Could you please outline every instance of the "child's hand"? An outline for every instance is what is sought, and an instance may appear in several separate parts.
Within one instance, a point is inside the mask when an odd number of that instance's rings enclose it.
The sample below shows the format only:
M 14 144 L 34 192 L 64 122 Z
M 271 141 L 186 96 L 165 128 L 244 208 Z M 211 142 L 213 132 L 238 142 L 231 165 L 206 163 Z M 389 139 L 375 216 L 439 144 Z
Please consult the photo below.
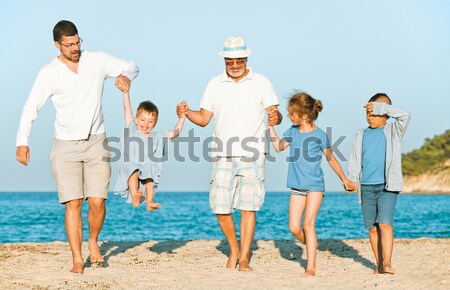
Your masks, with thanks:
M 117 77 L 115 82 L 115 86 L 123 93 L 125 93 L 129 91 L 131 84 L 131 82 L 128 77 L 122 75 L 118 77 Z
M 371 116 L 373 113 L 373 105 L 374 107 L 373 103 L 370 102 L 370 103 L 365 104 L 364 107 L 366 110 L 366 112 L 370 114 Z
M 357 189 L 357 185 L 352 181 L 348 179 L 345 179 L 343 182 L 343 183 L 345 190 L 350 191 L 356 191 Z
M 188 106 L 186 102 L 184 101 L 183 101 L 179 104 L 177 104 L 177 108 L 176 111 L 179 118 L 181 118 L 186 117 L 188 110 Z

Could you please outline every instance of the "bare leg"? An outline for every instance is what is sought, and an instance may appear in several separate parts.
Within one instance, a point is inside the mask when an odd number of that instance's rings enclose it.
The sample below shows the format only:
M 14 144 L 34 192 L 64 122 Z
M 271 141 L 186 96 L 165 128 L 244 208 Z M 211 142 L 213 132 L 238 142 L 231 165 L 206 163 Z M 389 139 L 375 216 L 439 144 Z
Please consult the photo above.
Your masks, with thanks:
M 376 274 L 383 273 L 383 266 L 382 268 L 383 262 L 382 246 L 381 239 L 381 234 L 380 229 L 378 224 L 376 224 L 376 226 L 370 229 L 369 230 L 369 237 L 372 250 L 373 251 L 376 263 L 376 267 L 377 267 L 373 274 Z
M 81 252 L 82 236 L 82 221 L 81 212 L 83 199 L 77 199 L 65 203 L 66 208 L 65 215 L 65 223 L 66 231 L 68 239 L 72 254 L 73 262 L 73 267 L 71 272 L 81 274 L 83 274 L 84 270 L 84 263 Z
M 240 226 L 241 240 L 240 239 L 241 247 L 241 253 L 239 259 L 239 271 L 250 272 L 254 270 L 249 266 L 249 257 L 251 246 L 253 240 L 256 224 L 256 213 L 253 211 L 249 211 L 241 210 L 241 222 Z
M 306 206 L 304 216 L 304 227 L 306 247 L 307 259 L 307 266 L 305 271 L 301 277 L 306 277 L 315 276 L 316 268 L 316 253 L 318 242 L 315 227 L 315 222 L 317 214 L 320 208 L 323 197 L 322 192 L 308 192 L 306 199 Z
M 384 273 L 393 274 L 395 274 L 396 270 L 392 266 L 391 260 L 392 256 L 394 241 L 393 228 L 391 225 L 387 224 L 379 224 L 380 229 L 381 233 L 381 239 L 383 255 L 383 261 L 382 265 L 383 267 Z
M 147 211 L 152 211 L 160 208 L 160 204 L 159 203 L 155 203 L 154 200 L 155 193 L 153 189 L 153 186 L 154 184 L 152 179 L 147 179 L 146 182 L 146 195 Z
M 89 233 L 90 231 L 89 241 L 90 259 L 92 263 L 104 262 L 104 259 L 100 252 L 97 242 L 98 242 L 98 237 L 102 228 L 106 214 L 105 199 L 101 198 L 93 197 L 88 198 L 89 208 L 88 213 Z
M 137 170 L 132 173 L 128 180 L 128 185 L 129 191 L 132 197 L 132 203 L 133 207 L 137 208 L 138 207 L 140 203 L 140 199 L 142 194 L 142 192 L 139 188 L 138 170 Z
M 230 246 L 230 255 L 225 268 L 235 268 L 237 262 L 239 258 L 239 247 L 236 236 L 235 225 L 233 218 L 231 214 L 216 214 L 217 218 L 222 231 L 224 234 Z
M 301 226 L 301 221 L 302 217 L 306 204 L 306 196 L 291 195 L 290 199 L 289 208 L 289 229 L 293 236 L 302 243 L 305 244 L 305 236 L 303 228 Z

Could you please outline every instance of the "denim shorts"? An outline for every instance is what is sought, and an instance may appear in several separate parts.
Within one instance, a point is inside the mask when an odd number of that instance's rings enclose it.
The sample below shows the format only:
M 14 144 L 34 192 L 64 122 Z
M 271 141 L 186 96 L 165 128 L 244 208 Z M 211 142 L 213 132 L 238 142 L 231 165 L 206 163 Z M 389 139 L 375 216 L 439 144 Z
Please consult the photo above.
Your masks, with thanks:
M 362 211 L 365 227 L 368 229 L 373 228 L 377 224 L 386 224 L 393 225 L 393 220 L 398 193 L 385 190 L 385 184 L 378 184 L 376 185 L 361 185 L 361 201 Z

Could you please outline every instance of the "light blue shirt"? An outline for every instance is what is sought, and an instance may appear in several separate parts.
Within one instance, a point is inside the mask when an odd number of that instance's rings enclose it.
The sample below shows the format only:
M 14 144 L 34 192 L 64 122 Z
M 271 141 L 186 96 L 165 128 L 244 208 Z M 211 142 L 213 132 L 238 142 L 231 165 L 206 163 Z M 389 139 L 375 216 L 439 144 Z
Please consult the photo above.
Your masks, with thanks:
M 385 184 L 385 171 L 386 149 L 386 139 L 383 131 L 383 127 L 379 128 L 366 128 L 363 133 L 362 158 L 362 184 L 370 185 L 379 184 Z
M 330 146 L 326 133 L 319 128 L 307 133 L 302 133 L 298 130 L 298 126 L 293 126 L 284 133 L 284 137 L 290 144 L 290 150 L 288 170 L 287 187 L 292 188 L 314 191 L 319 191 L 324 192 L 325 188 L 324 175 L 321 166 L 321 162 L 323 154 L 322 150 Z
M 163 166 L 163 162 L 167 160 L 167 155 L 169 135 L 169 131 L 157 132 L 150 132 L 146 138 L 140 133 L 134 120 L 130 123 L 129 128 L 125 128 L 120 143 L 122 149 L 119 162 L 119 173 L 114 188 L 114 193 L 119 194 L 130 203 L 132 199 L 128 186 L 128 180 L 133 173 L 138 170 L 139 187 L 144 194 L 146 189 L 145 180 L 152 179 L 155 185 L 159 184 L 159 180 L 162 173 Z

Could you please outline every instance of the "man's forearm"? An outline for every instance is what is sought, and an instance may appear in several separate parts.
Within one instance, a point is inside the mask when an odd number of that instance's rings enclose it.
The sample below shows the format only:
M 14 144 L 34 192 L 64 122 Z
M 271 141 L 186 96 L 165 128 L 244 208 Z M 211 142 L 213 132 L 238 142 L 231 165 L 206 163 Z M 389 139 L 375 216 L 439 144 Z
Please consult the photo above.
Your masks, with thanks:
M 199 126 L 204 127 L 209 123 L 209 119 L 200 111 L 194 111 L 189 109 L 186 114 L 187 118 L 193 123 Z

